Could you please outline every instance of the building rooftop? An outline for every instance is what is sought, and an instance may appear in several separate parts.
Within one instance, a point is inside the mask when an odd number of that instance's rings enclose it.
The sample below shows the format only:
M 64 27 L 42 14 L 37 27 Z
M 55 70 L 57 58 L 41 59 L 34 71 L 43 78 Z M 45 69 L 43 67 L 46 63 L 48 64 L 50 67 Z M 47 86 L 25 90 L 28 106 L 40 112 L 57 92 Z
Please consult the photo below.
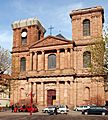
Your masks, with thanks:
M 38 25 L 40 27 L 38 28 L 42 28 L 41 29 L 45 34 L 46 31 L 42 24 L 40 22 L 35 16 L 34 18 L 30 18 L 16 21 L 15 20 L 12 24 L 12 29 L 14 29 L 28 26 L 34 25 Z
M 103 10 L 102 6 L 97 6 L 95 7 L 91 7 L 82 9 L 72 10 L 70 14 L 71 19 L 73 17 L 71 16 L 77 15 L 86 14 L 87 13 L 98 12 L 102 12 L 102 18 L 104 23 L 104 8 Z
M 61 34 L 58 34 L 58 35 L 55 36 L 61 38 L 63 39 L 67 39 Z

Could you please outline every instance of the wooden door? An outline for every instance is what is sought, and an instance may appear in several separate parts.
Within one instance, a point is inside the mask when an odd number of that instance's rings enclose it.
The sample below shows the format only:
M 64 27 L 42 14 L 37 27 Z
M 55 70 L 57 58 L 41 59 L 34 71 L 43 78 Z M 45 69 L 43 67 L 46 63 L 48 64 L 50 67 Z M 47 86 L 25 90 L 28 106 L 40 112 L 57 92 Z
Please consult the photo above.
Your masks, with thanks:
M 56 99 L 56 90 L 49 89 L 51 90 L 47 90 L 47 105 L 49 105 L 47 106 L 52 105 L 56 103 L 54 102 Z

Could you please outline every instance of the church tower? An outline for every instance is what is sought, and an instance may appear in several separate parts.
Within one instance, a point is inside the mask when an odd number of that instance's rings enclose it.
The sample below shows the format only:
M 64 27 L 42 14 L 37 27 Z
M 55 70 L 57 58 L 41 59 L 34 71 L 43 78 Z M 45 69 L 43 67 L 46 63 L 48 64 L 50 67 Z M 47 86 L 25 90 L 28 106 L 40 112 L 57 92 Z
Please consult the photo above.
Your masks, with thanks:
M 12 56 L 12 74 L 14 75 L 20 73 L 21 70 L 26 68 L 24 67 L 25 68 L 20 68 L 21 60 L 26 60 L 27 71 L 28 69 L 29 71 L 29 65 L 28 67 L 29 61 L 29 47 L 33 44 L 37 42 L 41 39 L 44 38 L 44 34 L 46 30 L 45 29 L 41 24 L 39 20 L 36 18 L 28 18 L 30 19 L 19 20 L 21 21 L 16 21 L 12 24 L 13 34 L 13 41 Z
M 16 50 L 20 48 L 21 49 L 25 49 L 23 48 L 28 49 L 25 47 L 28 47 L 44 37 L 44 34 L 46 30 L 45 29 L 41 24 L 37 18 L 28 18 L 30 19 L 20 20 L 21 21 L 16 21 L 12 24 L 13 34 L 13 49 Z
M 97 6 L 97 7 L 88 8 L 84 9 L 73 10 L 70 14 L 70 16 L 72 20 L 72 39 L 75 40 L 81 40 L 90 39 L 95 37 L 95 38 L 100 36 L 101 38 L 102 34 L 102 29 L 104 21 L 104 11 L 102 7 L 101 6 Z

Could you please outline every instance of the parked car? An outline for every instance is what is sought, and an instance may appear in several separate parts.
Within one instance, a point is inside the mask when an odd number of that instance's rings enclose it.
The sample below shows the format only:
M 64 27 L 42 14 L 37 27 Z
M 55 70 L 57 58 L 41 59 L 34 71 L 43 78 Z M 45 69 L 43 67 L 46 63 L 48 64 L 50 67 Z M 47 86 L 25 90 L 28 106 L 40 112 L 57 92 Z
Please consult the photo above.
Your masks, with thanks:
M 74 111 L 82 111 L 90 108 L 90 106 L 86 105 L 84 106 L 78 106 L 74 108 Z
M 57 112 L 63 114 L 61 113 L 67 114 L 68 111 L 69 113 L 69 109 L 67 105 L 59 105 L 57 111 Z
M 82 114 L 86 115 L 91 114 L 97 114 L 98 115 L 99 114 L 104 115 L 108 114 L 108 112 L 106 108 L 104 107 L 100 107 L 95 106 L 91 107 L 88 109 L 82 111 Z
M 32 112 L 30 111 L 34 112 L 38 112 L 38 108 L 36 106 L 32 107 L 34 106 L 30 107 L 32 106 L 27 106 L 27 112 Z
M 18 110 L 20 112 L 32 112 L 30 111 L 34 112 L 38 112 L 38 108 L 37 107 L 33 105 L 34 106 L 26 106 L 25 105 L 21 106 Z
M 25 105 L 24 105 L 18 108 L 19 113 L 20 112 L 26 112 L 27 110 Z
M 42 110 L 43 114 L 44 113 L 54 114 L 55 109 L 57 108 L 57 114 L 59 114 L 63 113 L 67 114 L 68 111 L 69 113 L 69 109 L 67 105 L 51 105 L 53 106 L 49 106 L 43 109 Z
M 53 106 L 49 106 L 43 109 L 42 110 L 43 113 L 48 113 L 49 111 L 53 111 L 54 112 L 56 105 L 51 105 Z
M 108 106 L 105 106 L 105 107 L 107 110 L 108 112 Z

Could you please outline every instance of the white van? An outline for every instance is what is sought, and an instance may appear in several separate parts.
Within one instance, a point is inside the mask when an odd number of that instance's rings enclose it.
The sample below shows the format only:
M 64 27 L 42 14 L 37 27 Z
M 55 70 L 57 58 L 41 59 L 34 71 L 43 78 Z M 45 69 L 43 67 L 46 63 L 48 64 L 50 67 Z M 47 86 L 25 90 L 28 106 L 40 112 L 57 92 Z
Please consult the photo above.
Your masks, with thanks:
M 57 112 L 63 114 L 67 114 L 68 111 L 69 113 L 69 109 L 67 105 L 58 105 L 58 107 Z

